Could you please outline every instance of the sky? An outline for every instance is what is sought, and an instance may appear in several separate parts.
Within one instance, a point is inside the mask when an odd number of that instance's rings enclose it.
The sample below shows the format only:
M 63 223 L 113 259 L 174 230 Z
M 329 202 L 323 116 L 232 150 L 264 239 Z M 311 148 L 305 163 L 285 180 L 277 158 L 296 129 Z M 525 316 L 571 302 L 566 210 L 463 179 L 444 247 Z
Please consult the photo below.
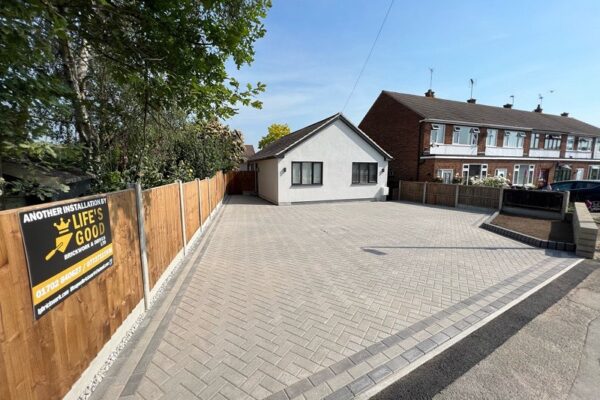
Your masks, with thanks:
M 444 1 L 427 0 L 411 1 L 396 0 L 357 87 L 343 113 L 358 125 L 382 90 L 421 94 L 429 90 L 430 68 L 434 68 L 432 88 L 438 97 L 461 101 L 470 98 L 469 78 L 475 80 L 473 96 L 481 104 L 503 106 L 514 94 L 514 108 L 532 110 L 539 104 L 538 95 L 543 95 L 543 112 L 554 114 L 568 112 L 573 117 L 600 127 L 600 0 Z M 263 102 L 263 109 L 239 108 L 239 114 L 225 122 L 232 127 L 242 131 L 248 144 L 256 145 L 272 123 L 286 123 L 294 131 L 342 110 L 368 54 L 391 0 L 274 0 L 265 22 L 266 35 L 255 43 L 255 62 L 238 70 L 229 64 L 229 73 L 243 83 L 265 82 L 267 90 L 257 98 Z

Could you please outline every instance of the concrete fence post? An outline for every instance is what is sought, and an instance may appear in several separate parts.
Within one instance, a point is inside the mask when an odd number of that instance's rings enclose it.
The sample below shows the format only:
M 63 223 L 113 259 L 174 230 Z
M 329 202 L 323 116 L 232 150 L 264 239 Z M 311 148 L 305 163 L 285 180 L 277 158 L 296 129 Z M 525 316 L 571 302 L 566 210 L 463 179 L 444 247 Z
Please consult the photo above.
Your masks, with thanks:
M 423 194 L 422 203 L 425 204 L 426 204 L 426 200 L 427 186 L 427 182 L 424 182 L 423 185 Z
M 212 209 L 213 205 L 212 204 L 211 187 L 210 182 L 211 184 L 211 179 L 209 178 L 204 178 L 207 179 L 208 195 L 209 213 L 208 218 L 210 219 L 212 216 Z
M 459 198 L 459 189 L 460 185 L 456 184 L 458 185 L 455 185 L 455 202 L 454 207 L 457 208 L 458 208 Z
M 144 211 L 143 198 L 141 186 L 139 182 L 134 184 L 130 184 L 129 187 L 135 190 L 137 216 L 140 253 L 141 263 L 142 281 L 144 301 L 144 308 L 147 312 L 149 308 L 150 296 L 150 287 L 148 267 L 148 263 L 146 237 L 144 223 Z
M 187 239 L 186 235 L 185 212 L 185 205 L 183 188 L 183 184 L 180 179 L 179 181 L 178 179 L 179 192 L 180 206 L 180 216 L 182 232 L 183 244 L 183 254 L 186 255 L 187 253 Z
M 570 197 L 570 191 L 569 193 L 568 191 L 563 193 L 563 200 L 561 210 L 561 220 L 564 220 L 568 208 Z
M 401 200 L 401 180 L 399 180 L 398 183 L 398 199 L 396 200 Z
M 499 198 L 498 207 L 498 211 L 502 211 L 503 204 L 504 188 L 503 186 L 502 188 L 500 188 Z

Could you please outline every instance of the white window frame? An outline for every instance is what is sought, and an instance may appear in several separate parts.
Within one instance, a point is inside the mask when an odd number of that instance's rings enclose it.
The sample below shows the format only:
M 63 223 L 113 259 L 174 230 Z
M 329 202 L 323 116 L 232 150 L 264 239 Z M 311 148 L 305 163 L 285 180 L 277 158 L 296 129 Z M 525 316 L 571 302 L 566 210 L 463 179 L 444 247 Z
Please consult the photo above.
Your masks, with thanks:
M 562 139 L 561 135 L 555 134 L 546 134 L 545 137 L 544 143 L 544 147 L 542 147 L 546 150 L 560 150 Z M 551 144 L 554 146 L 549 146 L 549 144 Z
M 512 182 L 514 186 L 522 186 L 529 185 L 533 184 L 533 181 L 535 169 L 535 164 L 514 164 L 513 178 Z M 523 179 L 524 183 L 519 182 L 522 172 L 520 166 L 527 166 L 527 170 L 524 172 L 527 174 L 524 180 Z
M 600 180 L 600 165 L 591 165 L 590 167 L 589 165 L 588 178 L 588 179 L 593 180 Z M 596 175 L 595 179 L 593 176 L 594 170 Z
M 525 132 L 517 131 L 512 131 L 506 130 L 504 134 L 503 147 L 506 148 L 523 148 L 525 137 Z M 511 139 L 510 138 L 514 136 L 516 139 L 516 145 L 514 146 L 509 146 L 508 143 Z
M 443 144 L 444 144 L 445 134 L 445 125 L 443 124 L 432 124 L 432 127 L 430 137 L 430 145 Z M 435 139 L 434 136 L 434 130 L 435 132 Z M 441 137 L 441 142 L 440 139 L 440 135 Z
M 454 176 L 454 170 L 452 169 L 438 169 L 437 173 L 437 177 L 441 179 L 443 183 L 451 184 Z M 446 180 L 444 178 L 444 173 L 449 173 L 449 180 L 447 183 Z
M 470 165 L 480 165 L 481 167 L 481 173 L 480 177 L 482 178 L 487 177 L 488 164 L 484 164 L 474 163 L 472 164 L 463 164 L 462 173 L 463 180 L 463 184 L 468 184 L 470 180 L 471 176 L 469 176 L 469 173 Z M 465 172 L 466 174 L 466 180 L 465 177 Z
M 498 129 L 489 129 L 488 127 L 487 131 L 486 140 L 486 147 L 497 147 L 497 145 Z M 492 139 L 493 137 L 493 140 L 489 140 Z
M 531 136 L 531 141 L 530 148 L 533 149 L 539 149 L 540 147 L 540 142 L 541 134 L 539 133 L 532 133 Z
M 578 139 L 577 150 L 579 151 L 586 152 L 590 152 L 592 148 L 591 138 L 583 137 L 579 137 Z M 582 149 L 581 146 L 582 141 L 586 142 L 587 143 L 587 147 L 586 149 Z
M 502 170 L 504 173 L 503 177 L 507 179 L 508 179 L 508 168 L 496 168 L 495 172 L 495 176 L 497 177 L 501 176 L 500 173 Z
M 577 168 L 576 167 L 575 172 L 574 180 L 582 180 L 584 179 L 585 169 L 583 168 Z M 580 175 L 580 176 L 577 175 L 581 174 Z
M 569 151 L 573 151 L 575 147 L 575 137 L 571 135 L 570 135 L 568 136 L 567 137 L 566 146 L 566 150 Z
M 452 144 L 458 146 L 467 146 L 471 147 L 477 145 L 478 135 L 480 132 L 479 128 L 467 126 L 457 126 L 459 125 L 453 127 Z M 460 139 L 461 133 L 469 133 L 468 143 L 460 143 Z M 461 132 L 466 128 L 469 132 Z M 458 137 L 458 142 L 457 140 Z

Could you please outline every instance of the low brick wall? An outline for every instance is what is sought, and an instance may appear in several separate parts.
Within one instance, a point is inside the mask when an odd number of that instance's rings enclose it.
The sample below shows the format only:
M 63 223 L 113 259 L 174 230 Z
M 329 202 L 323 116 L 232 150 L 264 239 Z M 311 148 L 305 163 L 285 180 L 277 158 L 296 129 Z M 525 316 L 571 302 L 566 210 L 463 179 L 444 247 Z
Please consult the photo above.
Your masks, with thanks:
M 576 247 L 576 252 L 577 256 L 593 259 L 600 259 L 600 245 L 598 235 L 598 227 L 591 214 L 584 203 L 577 202 L 579 203 L 574 203 L 575 209 L 573 215 L 573 230 Z

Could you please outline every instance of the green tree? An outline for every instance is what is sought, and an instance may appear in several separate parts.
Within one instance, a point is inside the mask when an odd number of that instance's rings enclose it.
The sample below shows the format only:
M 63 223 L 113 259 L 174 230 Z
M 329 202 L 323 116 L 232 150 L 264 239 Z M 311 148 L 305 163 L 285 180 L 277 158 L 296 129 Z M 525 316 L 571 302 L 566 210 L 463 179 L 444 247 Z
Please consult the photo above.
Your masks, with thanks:
M 261 138 L 258 145 L 259 149 L 263 149 L 265 147 L 269 144 L 290 133 L 290 129 L 287 124 L 283 124 L 273 123 L 268 128 L 268 134 Z

